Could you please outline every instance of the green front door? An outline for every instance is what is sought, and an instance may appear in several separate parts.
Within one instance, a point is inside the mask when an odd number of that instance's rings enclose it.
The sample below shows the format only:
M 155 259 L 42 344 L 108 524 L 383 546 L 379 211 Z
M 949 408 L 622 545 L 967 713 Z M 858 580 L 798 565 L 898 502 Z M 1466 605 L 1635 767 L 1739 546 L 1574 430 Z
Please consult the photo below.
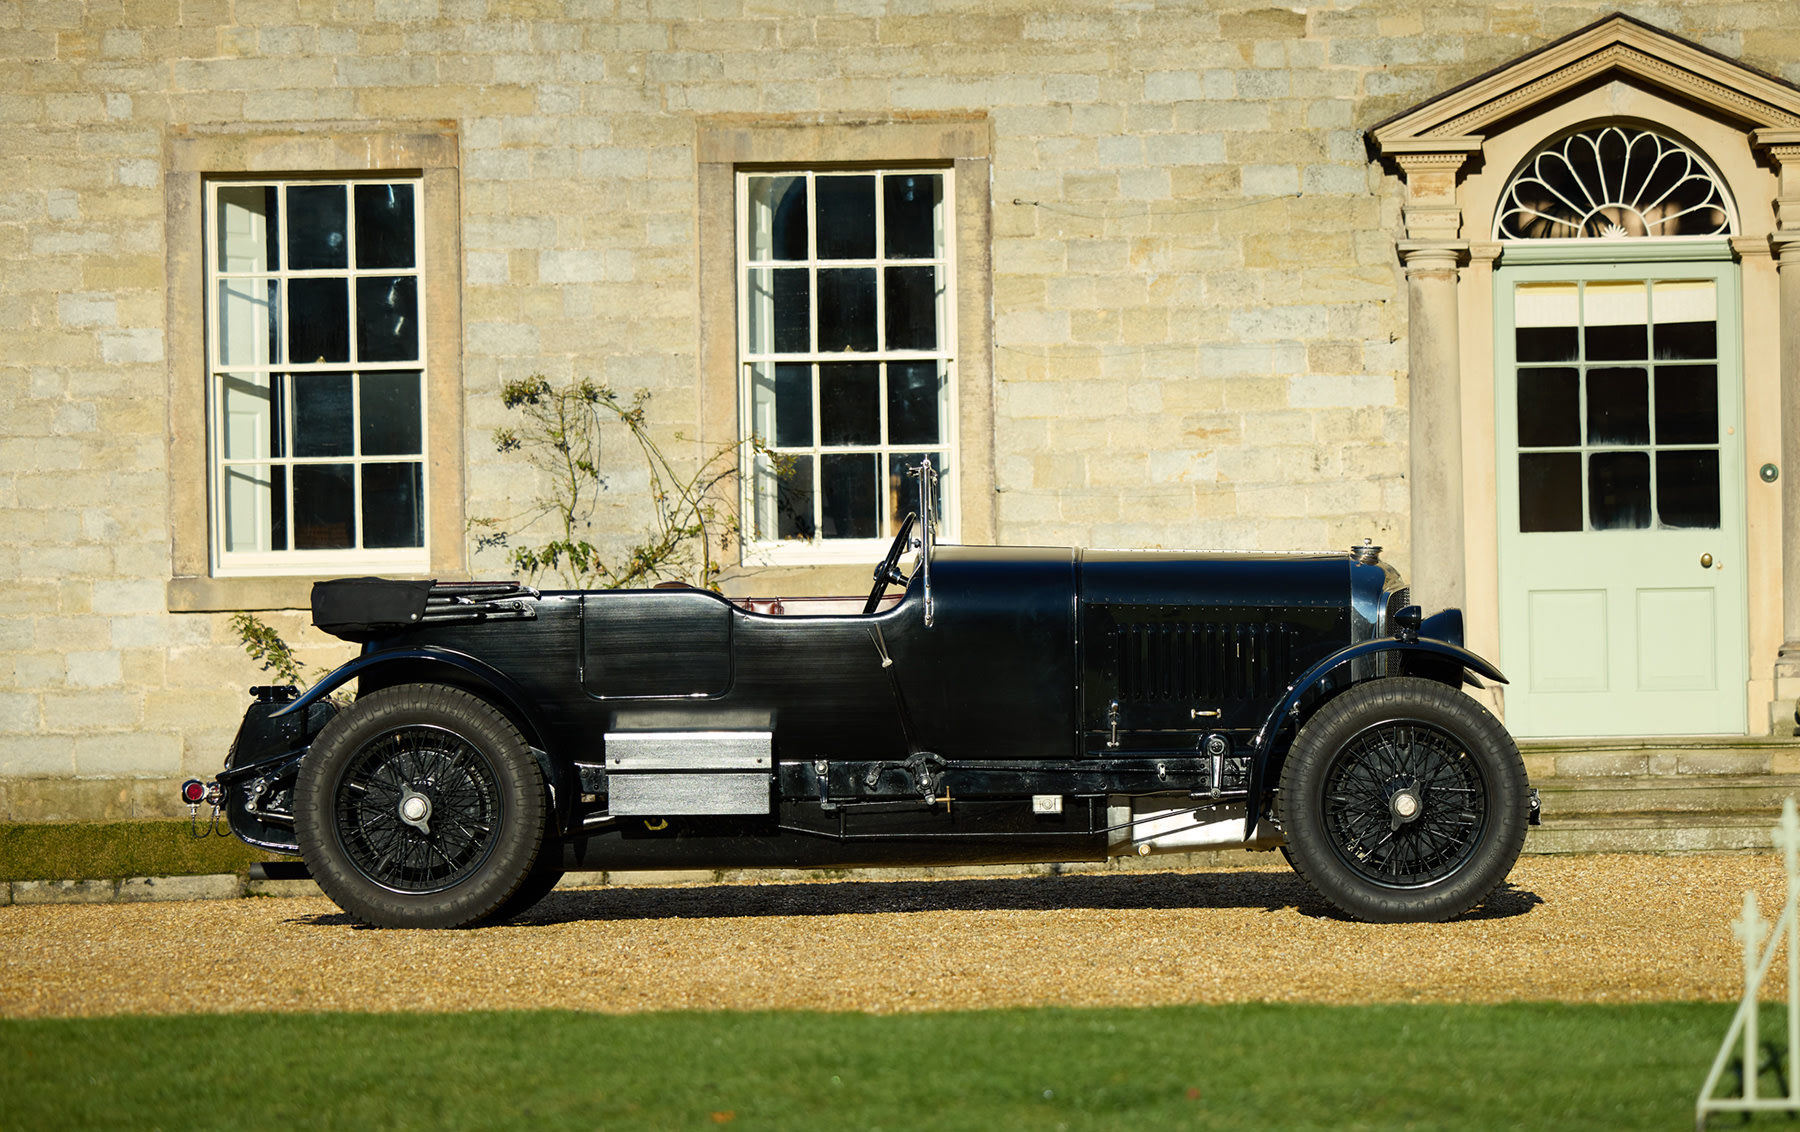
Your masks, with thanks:
M 1745 552 L 1741 436 L 1741 375 L 1736 267 L 1727 261 L 1514 266 L 1497 273 L 1496 356 L 1501 666 L 1512 682 L 1505 692 L 1506 723 L 1517 736 L 1743 734 L 1746 722 Z

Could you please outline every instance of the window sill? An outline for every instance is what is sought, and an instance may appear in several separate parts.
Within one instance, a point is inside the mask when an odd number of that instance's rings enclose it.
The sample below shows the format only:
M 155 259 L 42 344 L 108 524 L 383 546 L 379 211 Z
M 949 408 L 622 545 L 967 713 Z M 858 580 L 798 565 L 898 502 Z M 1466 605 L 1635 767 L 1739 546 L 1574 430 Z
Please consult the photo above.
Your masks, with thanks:
M 173 613 L 198 612 L 220 612 L 311 609 L 311 585 L 322 578 L 285 576 L 265 577 L 207 577 L 184 576 L 171 578 L 166 587 L 167 608 Z

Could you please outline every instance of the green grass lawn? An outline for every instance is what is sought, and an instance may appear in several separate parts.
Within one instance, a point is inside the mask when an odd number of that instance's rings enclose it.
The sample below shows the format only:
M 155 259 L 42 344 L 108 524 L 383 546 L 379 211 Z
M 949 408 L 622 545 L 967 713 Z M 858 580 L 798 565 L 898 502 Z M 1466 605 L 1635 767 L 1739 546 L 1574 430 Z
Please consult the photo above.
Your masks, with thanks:
M 217 832 L 198 839 L 188 819 L 106 822 L 0 823 L 0 881 L 90 879 L 242 872 L 253 862 L 274 859 L 278 856 L 250 847 L 224 830 L 222 821 Z M 210 830 L 203 818 L 198 828 Z
M 1730 1005 L 1524 1006 L 1240 1006 L 1089 1010 L 1024 1010 L 910 1015 L 691 1013 L 608 1016 L 562 1013 L 422 1015 L 204 1016 L 0 1022 L 0 1129 L 713 1129 L 1116 1129 L 1137 1131 L 1173 1129 L 1679 1129 L 1692 1127 L 1694 1099 L 1731 1017 Z M 904 965 L 904 955 L 870 959 Z

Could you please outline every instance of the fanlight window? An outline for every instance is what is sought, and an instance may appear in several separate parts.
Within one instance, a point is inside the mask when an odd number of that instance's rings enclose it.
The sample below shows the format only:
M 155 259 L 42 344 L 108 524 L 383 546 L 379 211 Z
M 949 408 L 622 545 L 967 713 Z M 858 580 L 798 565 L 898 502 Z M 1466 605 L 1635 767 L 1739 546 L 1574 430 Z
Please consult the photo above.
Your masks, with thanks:
M 1614 125 L 1577 133 L 1538 151 L 1508 186 L 1496 226 L 1498 239 L 1572 239 L 1648 237 L 1715 237 L 1733 234 L 1733 218 L 1727 198 L 1715 174 L 1698 154 L 1677 142 L 1649 131 Z

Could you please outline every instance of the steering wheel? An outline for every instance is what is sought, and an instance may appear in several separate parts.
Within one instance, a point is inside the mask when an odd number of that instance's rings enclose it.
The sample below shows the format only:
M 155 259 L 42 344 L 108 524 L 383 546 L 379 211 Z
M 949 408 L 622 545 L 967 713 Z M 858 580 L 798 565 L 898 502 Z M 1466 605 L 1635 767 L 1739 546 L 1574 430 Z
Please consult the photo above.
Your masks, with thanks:
M 898 568 L 898 562 L 910 545 L 910 536 L 917 519 L 916 513 L 909 512 L 901 524 L 899 531 L 883 559 L 874 570 L 874 584 L 863 610 L 863 615 L 870 615 L 876 612 L 888 584 L 905 584 L 908 579 Z

